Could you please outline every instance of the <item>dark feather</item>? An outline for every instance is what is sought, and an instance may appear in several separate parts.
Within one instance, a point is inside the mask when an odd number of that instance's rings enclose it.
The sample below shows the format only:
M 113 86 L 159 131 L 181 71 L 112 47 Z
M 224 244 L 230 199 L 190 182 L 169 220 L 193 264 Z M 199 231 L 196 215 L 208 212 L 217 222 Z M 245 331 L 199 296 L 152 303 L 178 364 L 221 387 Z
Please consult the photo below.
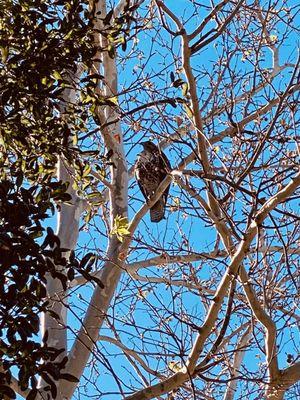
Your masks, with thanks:
M 138 184 L 143 195 L 147 201 L 153 196 L 160 184 L 168 174 L 168 172 L 171 168 L 170 163 L 165 154 L 152 142 L 149 141 L 142 143 L 144 149 L 138 156 L 138 158 L 135 164 L 135 174 Z M 150 209 L 150 216 L 151 222 L 158 222 L 164 218 L 165 208 L 170 186 L 169 184 L 162 196 L 159 199 Z

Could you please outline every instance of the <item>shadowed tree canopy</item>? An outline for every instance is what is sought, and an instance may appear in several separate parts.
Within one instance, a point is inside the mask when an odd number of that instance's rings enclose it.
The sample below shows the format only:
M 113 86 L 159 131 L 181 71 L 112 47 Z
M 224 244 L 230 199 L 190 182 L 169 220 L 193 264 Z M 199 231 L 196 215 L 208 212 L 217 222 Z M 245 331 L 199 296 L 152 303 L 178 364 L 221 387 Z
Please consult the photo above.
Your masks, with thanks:
M 60 245 L 60 240 L 45 222 L 63 202 L 71 201 L 72 197 L 67 191 L 69 183 L 58 180 L 55 174 L 58 158 L 62 157 L 73 165 L 82 184 L 86 167 L 79 148 L 72 143 L 73 134 L 80 131 L 88 117 L 84 104 L 89 92 L 95 83 L 86 75 L 82 87 L 82 106 L 76 109 L 69 103 L 67 107 L 62 95 L 73 87 L 71 75 L 76 70 L 79 62 L 90 65 L 95 49 L 91 40 L 90 20 L 84 14 L 87 5 L 83 2 L 2 1 L 0 13 L 0 37 L 1 58 L 0 89 L 0 178 L 0 256 L 1 260 L 0 307 L 0 353 L 2 362 L 0 373 L 0 393 L 13 399 L 14 391 L 10 388 L 12 368 L 17 366 L 20 389 L 25 390 L 32 386 L 31 397 L 36 396 L 37 376 L 42 376 L 49 385 L 53 398 L 57 391 L 55 383 L 67 361 L 66 357 L 56 360 L 64 348 L 48 346 L 46 331 L 40 344 L 33 338 L 40 330 L 39 316 L 43 311 L 57 319 L 57 314 L 49 306 L 46 287 L 47 274 L 57 279 L 67 288 L 67 282 L 73 279 L 76 273 L 84 274 L 86 278 L 96 281 L 88 273 L 93 260 L 91 252 L 79 263 L 71 252 L 68 256 Z M 86 267 L 90 259 L 90 267 Z

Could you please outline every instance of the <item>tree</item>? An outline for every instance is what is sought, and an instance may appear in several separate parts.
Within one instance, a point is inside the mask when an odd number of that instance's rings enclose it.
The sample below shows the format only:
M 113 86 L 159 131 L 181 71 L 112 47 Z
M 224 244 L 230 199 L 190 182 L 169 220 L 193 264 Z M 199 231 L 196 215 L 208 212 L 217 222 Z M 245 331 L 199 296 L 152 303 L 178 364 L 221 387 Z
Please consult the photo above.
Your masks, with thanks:
M 7 1 L 1 12 L 1 152 L 1 248 L 3 276 L 1 282 L 1 315 L 5 317 L 1 334 L 1 392 L 8 399 L 17 394 L 32 399 L 56 398 L 163 399 L 231 399 L 236 398 L 295 399 L 299 394 L 300 364 L 295 330 L 299 317 L 296 300 L 299 288 L 297 261 L 299 254 L 299 218 L 297 211 L 300 184 L 298 135 L 299 63 L 296 52 L 298 6 L 294 0 L 197 2 L 193 0 L 178 2 L 123 0 L 116 2 L 71 0 L 67 2 Z M 145 202 L 133 177 L 134 163 L 141 141 L 153 140 L 170 159 L 172 168 L 151 199 Z M 150 224 L 148 211 L 171 183 L 165 222 Z M 38 329 L 33 312 L 41 313 L 40 331 L 41 344 L 36 336 Z M 8 290 L 13 293 L 15 310 L 5 301 Z M 51 209 L 57 217 L 55 234 L 49 216 Z M 24 331 L 13 318 L 28 322 Z

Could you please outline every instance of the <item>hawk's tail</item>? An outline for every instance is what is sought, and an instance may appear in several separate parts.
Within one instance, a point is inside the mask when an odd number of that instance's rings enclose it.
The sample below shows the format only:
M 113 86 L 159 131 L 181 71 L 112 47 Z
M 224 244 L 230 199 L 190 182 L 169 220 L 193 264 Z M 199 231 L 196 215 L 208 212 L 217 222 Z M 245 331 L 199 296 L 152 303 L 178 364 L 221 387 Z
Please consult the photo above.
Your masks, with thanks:
M 164 217 L 165 208 L 165 204 L 163 199 L 161 199 L 155 203 L 153 207 L 151 207 L 150 212 L 150 216 L 151 222 L 157 223 L 161 221 Z

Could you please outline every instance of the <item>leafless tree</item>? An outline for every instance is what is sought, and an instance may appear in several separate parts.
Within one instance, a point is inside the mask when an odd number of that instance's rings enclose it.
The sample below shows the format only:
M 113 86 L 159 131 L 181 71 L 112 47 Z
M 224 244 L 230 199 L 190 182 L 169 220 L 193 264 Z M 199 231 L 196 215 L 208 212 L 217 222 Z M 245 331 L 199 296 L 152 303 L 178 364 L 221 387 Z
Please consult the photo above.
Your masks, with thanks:
M 90 184 L 85 192 L 76 190 L 74 170 L 61 158 L 57 170 L 59 179 L 71 182 L 72 204 L 63 204 L 57 215 L 57 232 L 63 248 L 74 250 L 81 256 L 93 251 L 97 257 L 94 275 L 101 280 L 103 287 L 88 282 L 81 276 L 71 281 L 68 290 L 64 290 L 59 279 L 48 278 L 47 293 L 53 309 L 61 317 L 57 320 L 46 314 L 41 321 L 41 331 L 49 333 L 48 344 L 66 349 L 60 357 L 68 356 L 65 372 L 80 379 L 80 383 L 64 380 L 58 381 L 58 399 L 84 398 L 137 400 L 146 399 L 297 399 L 300 394 L 300 372 L 298 324 L 299 262 L 299 163 L 299 60 L 296 46 L 300 6 L 294 0 L 152 1 L 122 0 L 118 3 L 91 0 L 89 11 L 93 21 L 94 41 L 98 48 L 91 71 L 80 68 L 69 76 L 74 89 L 65 90 L 62 111 L 70 104 L 78 104 L 78 77 L 87 74 L 100 74 L 94 92 L 110 100 L 110 105 L 96 104 L 93 109 L 94 118 L 77 139 L 89 166 Z M 140 142 L 152 139 L 169 158 L 173 168 L 148 203 L 143 200 L 134 178 L 133 169 Z M 150 224 L 148 210 L 172 182 L 165 220 L 157 224 Z M 46 382 L 40 381 L 40 398 L 47 398 Z M 113 36 L 117 24 L 123 25 L 124 35 Z M 12 387 L 25 397 L 28 392 L 20 391 L 17 380 L 12 380 Z

